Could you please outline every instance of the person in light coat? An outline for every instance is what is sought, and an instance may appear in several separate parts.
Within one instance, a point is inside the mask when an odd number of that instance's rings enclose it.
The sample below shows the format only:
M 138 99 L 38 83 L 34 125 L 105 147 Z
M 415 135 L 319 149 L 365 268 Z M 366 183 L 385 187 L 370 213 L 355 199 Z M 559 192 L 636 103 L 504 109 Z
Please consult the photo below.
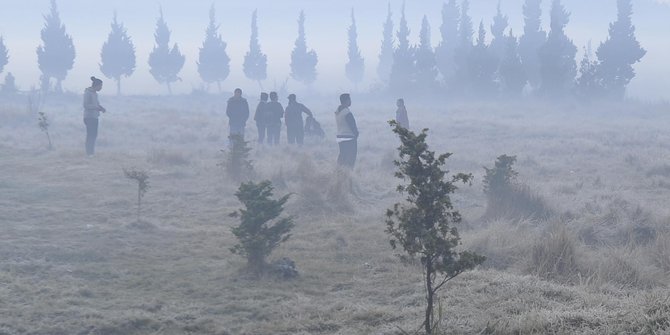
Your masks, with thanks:
M 338 165 L 352 169 L 354 168 L 355 163 L 357 156 L 357 141 L 359 136 L 359 132 L 357 127 L 355 118 L 350 110 L 351 102 L 350 95 L 345 93 L 340 96 L 340 105 L 335 112 L 335 116 L 337 128 L 337 140 L 339 148 Z
M 100 112 L 105 113 L 106 109 L 100 105 L 97 92 L 98 92 L 102 89 L 103 81 L 93 76 L 91 78 L 92 83 L 91 86 L 85 89 L 83 103 L 83 120 L 86 127 L 86 142 L 85 146 L 86 150 L 86 154 L 91 158 L 95 152 L 95 143 L 97 138 Z

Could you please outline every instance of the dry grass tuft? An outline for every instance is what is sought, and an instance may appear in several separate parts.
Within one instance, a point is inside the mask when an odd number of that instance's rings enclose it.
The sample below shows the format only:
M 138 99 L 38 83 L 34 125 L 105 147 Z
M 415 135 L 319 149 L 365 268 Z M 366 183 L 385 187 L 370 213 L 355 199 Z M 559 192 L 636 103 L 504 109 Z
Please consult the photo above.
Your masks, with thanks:
M 0 334 L 155 334 L 178 335 L 271 334 L 275 335 L 398 334 L 398 329 L 417 329 L 425 299 L 416 258 L 405 262 L 393 256 L 384 233 L 383 212 L 389 205 L 402 199 L 395 191 L 391 153 L 397 144 L 384 120 L 393 116 L 377 102 L 355 105 L 361 134 L 358 166 L 353 173 L 334 169 L 337 145 L 332 138 L 298 147 L 258 147 L 251 153 L 260 179 L 271 179 L 281 193 L 294 193 L 286 211 L 297 216 L 292 238 L 276 251 L 294 260 L 302 275 L 294 281 L 249 280 L 237 272 L 244 265 L 227 251 L 235 242 L 230 230 L 235 222 L 226 215 L 240 206 L 233 195 L 238 184 L 224 179 L 217 165 L 227 132 L 218 97 L 103 97 L 109 110 L 101 124 L 99 152 L 94 159 L 85 159 L 79 96 L 49 101 L 44 112 L 57 116 L 52 125 L 57 149 L 46 153 L 35 115 L 27 115 L 24 99 L 0 102 L 0 219 L 3 239 L 0 245 Z M 614 117 L 606 107 L 599 113 L 596 106 L 566 110 L 538 103 L 534 105 L 473 105 L 413 107 L 411 117 L 417 129 L 428 127 L 437 134 L 429 145 L 438 152 L 455 152 L 449 170 L 475 173 L 503 151 L 521 156 L 520 169 L 532 190 L 522 189 L 495 212 L 505 214 L 479 221 L 487 205 L 477 177 L 474 187 L 459 189 L 453 201 L 470 225 L 461 231 L 465 248 L 488 256 L 485 266 L 449 283 L 444 294 L 444 328 L 453 334 L 669 334 L 670 226 L 661 217 L 670 217 L 667 204 L 668 172 L 660 157 L 669 157 L 668 134 L 670 115 L 660 108 L 640 118 L 638 104 L 618 106 Z M 149 227 L 128 226 L 128 182 L 119 179 L 119 168 L 143 161 L 153 166 L 151 205 L 143 215 L 153 224 Z M 316 99 L 306 101 L 328 133 L 333 135 L 332 105 Z M 557 213 L 543 220 L 544 205 Z M 251 124 L 247 132 L 252 141 L 255 133 Z
M 528 272 L 543 278 L 557 280 L 567 282 L 572 282 L 578 278 L 578 274 L 583 272 L 583 267 L 577 237 L 564 226 L 557 226 L 539 241 L 535 242 L 530 251 L 528 262 Z
M 348 213 L 352 212 L 354 207 L 352 201 L 353 183 L 351 174 L 349 171 L 337 168 L 318 168 L 314 162 L 308 157 L 303 157 L 298 163 L 294 176 L 296 192 L 299 197 L 300 206 L 307 212 L 312 213 Z
M 150 150 L 147 154 L 147 162 L 148 162 L 156 166 L 187 166 L 191 164 L 191 160 L 189 156 L 183 151 L 176 150 L 172 149 L 160 148 L 155 148 Z

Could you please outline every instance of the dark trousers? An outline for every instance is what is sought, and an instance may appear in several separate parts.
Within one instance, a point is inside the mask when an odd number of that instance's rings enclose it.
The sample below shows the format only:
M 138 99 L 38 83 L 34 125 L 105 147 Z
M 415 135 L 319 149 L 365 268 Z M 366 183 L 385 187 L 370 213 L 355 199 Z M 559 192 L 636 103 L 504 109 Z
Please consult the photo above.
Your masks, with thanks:
M 265 123 L 257 122 L 256 125 L 257 125 L 258 133 L 258 143 L 262 144 L 265 140 L 266 136 L 266 130 L 269 134 L 269 130 Z
M 289 144 L 293 144 L 298 143 L 296 144 L 302 145 L 304 142 L 304 129 L 300 125 L 297 125 L 293 126 L 287 126 L 287 136 L 288 142 Z
M 339 148 L 338 165 L 348 167 L 352 169 L 354 168 L 355 163 L 357 155 L 357 139 L 353 139 L 347 141 L 339 142 Z
M 98 130 L 98 118 L 84 118 L 84 123 L 86 126 L 86 151 L 87 155 L 93 155 L 95 150 L 95 142 L 97 138 Z
M 280 140 L 281 124 L 270 124 L 268 125 L 267 126 L 267 143 L 270 145 L 278 145 Z

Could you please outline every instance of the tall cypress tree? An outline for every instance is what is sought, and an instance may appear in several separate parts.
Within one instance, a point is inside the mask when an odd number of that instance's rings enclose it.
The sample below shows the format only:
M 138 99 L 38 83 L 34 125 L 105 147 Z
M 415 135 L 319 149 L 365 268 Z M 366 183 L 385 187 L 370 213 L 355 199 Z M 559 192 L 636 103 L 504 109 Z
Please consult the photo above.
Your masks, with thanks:
M 377 72 L 380 79 L 383 83 L 387 83 L 390 79 L 390 75 L 393 62 L 394 45 L 393 30 L 393 25 L 391 7 L 390 8 L 390 1 L 388 5 L 387 18 L 383 27 L 383 38 L 381 44 L 381 50 L 379 56 L 379 62 Z
M 553 0 L 551 11 L 551 29 L 548 36 L 547 41 L 541 48 L 539 53 L 540 59 L 541 89 L 545 95 L 556 98 L 566 96 L 572 89 L 576 75 L 576 63 L 575 58 L 577 49 L 573 42 L 565 35 L 564 29 L 569 21 L 569 14 L 565 9 L 560 0 Z
M 0 73 L 2 73 L 4 68 L 4 66 L 8 64 L 9 58 L 8 50 L 5 44 L 4 45 L 4 40 L 2 36 L 0 36 Z
M 291 55 L 291 74 L 292 78 L 309 86 L 316 80 L 317 73 L 316 70 L 316 66 L 318 62 L 318 58 L 316 53 L 313 49 L 308 51 L 306 41 L 304 24 L 305 22 L 305 16 L 303 11 L 301 11 L 298 20 L 298 37 L 296 40 L 294 48 Z
M 472 81 L 470 77 L 469 63 L 469 59 L 473 43 L 472 41 L 474 32 L 471 19 L 468 13 L 469 9 L 469 0 L 463 0 L 461 7 L 461 12 L 459 21 L 458 42 L 458 46 L 455 51 L 455 56 L 454 56 L 456 67 L 453 86 L 453 90 L 463 92 L 466 88 L 470 86 Z
M 518 46 L 517 39 L 513 34 L 511 29 L 506 39 L 507 44 L 505 49 L 505 53 L 499 65 L 499 72 L 501 87 L 501 92 L 504 98 L 516 98 L 520 97 L 527 82 L 527 78 L 518 52 Z
M 398 31 L 395 33 L 398 40 L 398 46 L 394 53 L 393 64 L 391 70 L 389 86 L 392 93 L 397 94 L 401 94 L 409 89 L 414 79 L 414 51 L 409 42 L 409 37 L 410 31 L 405 16 L 405 3 L 403 2 L 401 13 L 401 17 Z
M 41 74 L 41 87 L 44 92 L 49 91 L 51 78 L 56 79 L 55 91 L 62 92 L 62 82 L 66 77 L 68 71 L 72 69 L 76 55 L 75 50 L 71 36 L 66 33 L 65 27 L 61 22 L 55 0 L 51 0 L 51 6 L 50 13 L 44 16 L 45 20 L 45 24 L 41 31 L 41 38 L 44 43 L 37 48 L 38 63 Z
M 121 95 L 121 76 L 128 77 L 133 74 L 136 64 L 135 46 L 128 35 L 124 25 L 118 22 L 116 13 L 115 12 L 111 26 L 111 32 L 109 33 L 107 41 L 103 44 L 101 52 L 101 63 L 99 66 L 101 71 L 107 78 L 114 79 L 117 83 L 117 95 Z
M 477 43 L 471 50 L 468 60 L 468 64 L 470 83 L 470 89 L 474 96 L 480 98 L 490 98 L 494 96 L 496 91 L 495 75 L 498 68 L 498 61 L 495 55 L 491 52 L 486 44 L 486 32 L 482 20 L 479 26 Z
M 600 63 L 598 67 L 598 75 L 607 94 L 612 97 L 619 98 L 624 98 L 626 87 L 635 76 L 635 72 L 632 65 L 640 61 L 646 53 L 646 50 L 641 47 L 635 36 L 635 27 L 632 23 L 632 0 L 617 0 L 618 12 L 618 16 L 616 21 L 610 24 L 609 31 L 609 37 L 605 42 L 601 43 L 596 53 Z
M 162 8 L 160 10 L 160 16 L 157 21 L 155 34 L 154 35 L 156 44 L 150 54 L 149 58 L 150 72 L 156 81 L 161 84 L 166 83 L 169 94 L 172 94 L 171 83 L 182 79 L 177 76 L 184 64 L 185 60 L 185 56 L 180 53 L 177 43 L 170 49 L 169 45 L 171 33 L 164 19 Z
M 493 37 L 490 46 L 490 51 L 500 60 L 504 57 L 506 49 L 508 44 L 506 40 L 505 31 L 509 24 L 508 17 L 502 14 L 500 0 L 499 0 L 497 8 L 497 14 L 493 19 L 493 23 L 490 28 Z
M 345 67 L 345 71 L 348 78 L 351 81 L 357 86 L 363 80 L 364 74 L 364 61 L 357 43 L 357 30 L 354 12 L 352 8 L 351 15 L 352 23 L 348 30 L 348 58 L 349 60 Z
M 431 35 L 430 25 L 426 16 L 424 15 L 422 22 L 420 33 L 420 42 L 415 52 L 416 54 L 416 68 L 415 73 L 416 87 L 420 90 L 422 94 L 430 94 L 434 93 L 437 85 L 436 79 L 438 72 L 434 52 L 431 43 L 430 35 Z
M 455 51 L 458 45 L 458 28 L 460 12 L 456 0 L 449 0 L 449 2 L 443 4 L 442 11 L 442 23 L 440 27 L 441 41 L 435 50 L 435 55 L 437 66 L 445 82 L 449 82 L 453 78 L 456 65 L 455 62 Z
M 261 51 L 261 47 L 258 38 L 257 15 L 257 9 L 252 14 L 251 27 L 250 48 L 244 58 L 243 69 L 246 77 L 250 79 L 258 82 L 262 91 L 262 84 L 261 82 L 267 78 L 267 56 Z
M 539 88 L 541 80 L 540 73 L 539 51 L 546 41 L 546 32 L 541 29 L 541 13 L 542 15 L 541 4 L 542 0 L 526 0 L 523 6 L 524 24 L 524 32 L 519 41 L 519 53 L 526 75 L 531 86 L 535 88 Z
M 216 24 L 215 15 L 215 8 L 212 3 L 209 13 L 209 24 L 206 30 L 206 36 L 202 46 L 199 51 L 199 60 L 196 62 L 198 67 L 198 72 L 201 78 L 208 84 L 216 82 L 219 92 L 221 92 L 221 82 L 225 80 L 230 74 L 230 59 L 226 51 L 227 44 L 223 41 L 221 36 L 218 31 L 220 26 Z

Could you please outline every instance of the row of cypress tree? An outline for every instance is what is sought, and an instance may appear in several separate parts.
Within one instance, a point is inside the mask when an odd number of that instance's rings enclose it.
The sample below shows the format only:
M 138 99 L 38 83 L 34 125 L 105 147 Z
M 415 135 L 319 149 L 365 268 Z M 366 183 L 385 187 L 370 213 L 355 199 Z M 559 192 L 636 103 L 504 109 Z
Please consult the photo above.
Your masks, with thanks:
M 635 38 L 635 28 L 632 24 L 632 0 L 617 0 L 618 18 L 609 26 L 609 38 L 601 43 L 594 58 L 589 46 L 577 72 L 576 59 L 577 48 L 565 32 L 570 15 L 559 0 L 552 0 L 550 29 L 548 33 L 542 29 L 541 14 L 541 0 L 526 0 L 523 7 L 524 21 L 524 33 L 518 39 L 509 27 L 508 17 L 502 14 L 499 3 L 497 13 L 490 28 L 492 36 L 491 42 L 487 44 L 483 19 L 479 25 L 477 37 L 473 42 L 475 32 L 469 12 L 469 0 L 463 0 L 459 6 L 454 0 L 443 3 L 440 31 L 441 41 L 434 49 L 431 43 L 431 28 L 426 15 L 422 20 L 418 46 L 409 43 L 410 30 L 407 23 L 403 4 L 399 25 L 394 37 L 394 25 L 389 3 L 387 18 L 383 26 L 383 36 L 377 71 L 380 80 L 392 93 L 445 94 L 478 97 L 519 96 L 525 88 L 549 97 L 563 97 L 569 94 L 576 94 L 583 97 L 624 97 L 626 87 L 635 75 L 632 65 L 640 61 L 646 52 Z M 76 53 L 72 39 L 61 22 L 55 0 L 51 0 L 51 11 L 45 17 L 45 24 L 41 32 L 42 45 L 37 48 L 42 90 L 62 91 L 61 83 L 73 66 Z M 107 41 L 102 46 L 100 69 L 105 76 L 117 82 L 117 93 L 121 93 L 121 78 L 133 75 L 136 65 L 135 47 L 123 24 L 119 23 L 115 13 Z M 171 83 L 181 80 L 178 75 L 186 61 L 177 44 L 170 45 L 170 32 L 161 9 L 154 34 L 155 45 L 149 56 L 150 72 L 157 82 L 165 84 L 171 94 Z M 215 9 L 212 5 L 209 15 L 209 23 L 197 62 L 199 76 L 208 84 L 216 83 L 220 92 L 222 83 L 230 74 L 230 60 L 215 17 Z M 307 46 L 304 27 L 305 15 L 300 11 L 298 22 L 298 35 L 291 56 L 291 77 L 310 86 L 317 78 L 316 66 L 319 60 L 316 52 Z M 259 41 L 256 10 L 252 13 L 250 47 L 244 58 L 243 69 L 246 77 L 260 83 L 267 78 L 267 55 L 262 52 Z M 356 86 L 364 80 L 365 62 L 357 42 L 358 36 L 355 15 L 352 8 L 348 37 L 348 61 L 345 65 L 345 74 Z M 8 50 L 0 36 L 0 73 L 8 62 Z
M 39 68 L 41 72 L 40 84 L 42 91 L 51 91 L 62 92 L 61 82 L 66 78 L 68 71 L 72 69 L 76 55 L 73 41 L 60 19 L 56 1 L 51 0 L 50 12 L 44 16 L 45 24 L 41 31 L 42 43 L 37 49 Z M 111 25 L 111 31 L 102 47 L 100 69 L 105 76 L 116 81 L 118 94 L 121 94 L 121 78 L 130 76 L 135 72 L 137 58 L 134 45 L 123 24 L 119 22 L 115 12 Z M 148 59 L 151 74 L 156 81 L 167 86 L 168 92 L 172 93 L 171 84 L 182 79 L 178 76 L 185 62 L 185 57 L 176 43 L 170 45 L 171 32 L 165 20 L 161 8 L 154 35 L 155 45 Z M 220 92 L 222 83 L 230 73 L 230 59 L 226 51 L 227 44 L 221 37 L 215 15 L 215 9 L 212 4 L 209 15 L 209 20 L 204 41 L 197 60 L 198 72 L 202 80 L 209 84 L 216 83 Z M 304 28 L 305 16 L 301 11 L 298 22 L 299 32 L 291 58 L 291 77 L 308 85 L 316 81 L 316 65 L 318 60 L 316 52 L 307 47 Z M 244 58 L 244 72 L 247 77 L 259 83 L 267 78 L 267 55 L 263 53 L 258 38 L 257 11 L 252 14 L 250 47 Z M 9 59 L 9 53 L 0 35 L 0 74 Z
M 497 13 L 490 28 L 492 36 L 491 42 L 487 44 L 484 23 L 480 22 L 476 40 L 472 20 L 469 15 L 469 0 L 463 0 L 459 6 L 455 0 L 449 0 L 442 7 L 441 42 L 433 49 L 430 40 L 430 26 L 425 15 L 421 25 L 419 44 L 414 46 L 409 44 L 409 30 L 405 17 L 403 4 L 399 26 L 396 32 L 397 42 L 393 37 L 393 24 L 390 7 L 385 25 L 381 52 L 379 56 L 378 74 L 383 80 L 387 80 L 391 91 L 398 94 L 405 92 L 431 94 L 439 93 L 478 98 L 505 97 L 518 97 L 526 89 L 544 97 L 561 98 L 573 94 L 585 99 L 596 98 L 623 98 L 628 84 L 635 76 L 633 65 L 641 60 L 646 52 L 635 38 L 635 28 L 632 23 L 632 0 L 617 0 L 618 18 L 610 24 L 608 38 L 600 44 L 594 57 L 589 46 L 586 50 L 578 72 L 576 60 L 577 48 L 564 31 L 571 15 L 559 0 L 552 0 L 550 18 L 550 29 L 548 33 L 541 28 L 541 0 L 526 0 L 523 6 L 524 22 L 524 33 L 518 39 L 509 27 L 508 17 L 502 14 L 499 2 Z

